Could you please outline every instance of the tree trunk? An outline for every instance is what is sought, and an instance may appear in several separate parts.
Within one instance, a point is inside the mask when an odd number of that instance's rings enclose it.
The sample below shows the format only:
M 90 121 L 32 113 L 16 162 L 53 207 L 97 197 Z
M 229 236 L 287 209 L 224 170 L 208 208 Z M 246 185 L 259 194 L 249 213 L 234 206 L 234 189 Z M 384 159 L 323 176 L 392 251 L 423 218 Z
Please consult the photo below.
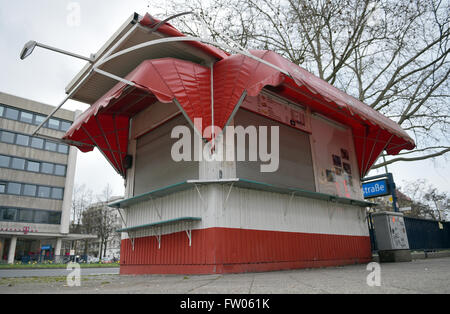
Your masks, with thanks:
M 99 260 L 101 261 L 103 257 L 103 241 L 100 241 L 100 245 L 99 256 Z

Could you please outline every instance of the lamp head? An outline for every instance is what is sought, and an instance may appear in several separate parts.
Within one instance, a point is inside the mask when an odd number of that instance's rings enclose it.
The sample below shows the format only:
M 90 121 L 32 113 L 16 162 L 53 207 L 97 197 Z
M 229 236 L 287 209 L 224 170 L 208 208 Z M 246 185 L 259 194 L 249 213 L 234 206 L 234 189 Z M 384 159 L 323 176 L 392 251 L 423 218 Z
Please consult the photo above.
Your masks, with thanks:
M 22 59 L 22 60 L 29 56 L 33 51 L 37 44 L 37 42 L 35 41 L 30 41 L 26 43 L 23 48 L 20 55 L 20 59 Z

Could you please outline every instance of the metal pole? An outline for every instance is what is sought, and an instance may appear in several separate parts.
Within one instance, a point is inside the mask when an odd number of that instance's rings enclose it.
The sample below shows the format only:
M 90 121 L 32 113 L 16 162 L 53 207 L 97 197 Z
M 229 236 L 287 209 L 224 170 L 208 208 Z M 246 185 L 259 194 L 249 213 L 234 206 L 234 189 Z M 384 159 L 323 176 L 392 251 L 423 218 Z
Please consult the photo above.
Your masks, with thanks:
M 393 202 L 393 206 L 394 212 L 399 212 L 399 210 L 397 204 L 396 187 L 395 182 L 394 182 L 392 173 L 387 173 L 389 187 L 391 192 Z
M 215 137 L 214 126 L 215 128 L 214 121 L 214 87 L 213 83 L 214 81 L 213 77 L 214 73 L 213 69 L 214 67 L 214 63 L 211 63 L 210 66 L 210 73 L 211 77 L 210 82 L 211 82 L 210 87 L 211 91 L 211 138 L 212 148 L 215 152 Z
M 91 63 L 95 60 L 91 57 L 87 57 L 77 54 L 64 50 L 50 46 L 40 43 L 36 43 L 36 46 L 46 49 L 64 54 L 77 58 L 87 61 Z
M 88 79 L 93 72 L 97 72 L 97 73 L 105 75 L 106 72 L 99 69 L 98 68 L 102 61 L 110 55 L 115 48 L 123 42 L 128 35 L 136 29 L 138 24 L 135 24 L 128 32 L 105 53 L 103 57 L 94 64 L 92 69 L 84 76 L 72 90 L 64 99 L 46 118 L 33 132 L 32 135 L 36 135 L 37 133 L 48 120 L 52 117 L 54 113 L 62 107 L 65 103 L 77 90 L 81 86 L 84 81 Z M 58 52 L 64 53 L 72 56 L 84 59 L 88 61 L 93 64 L 94 59 L 88 59 L 85 57 L 74 54 L 60 49 L 48 46 L 42 44 L 36 43 L 36 45 L 45 48 Z M 108 73 L 111 78 L 118 79 L 112 74 Z M 119 82 L 123 80 L 125 79 L 120 78 Z
M 31 135 L 32 136 L 36 135 L 36 134 L 49 119 L 53 116 L 55 112 L 61 108 L 65 103 L 72 95 L 72 93 L 69 93 L 59 105 L 44 119 L 44 121 L 38 125 Z M 83 82 L 82 80 L 80 83 Z
M 386 173 L 388 173 L 388 169 L 386 163 L 385 154 L 382 155 L 384 164 L 385 172 Z

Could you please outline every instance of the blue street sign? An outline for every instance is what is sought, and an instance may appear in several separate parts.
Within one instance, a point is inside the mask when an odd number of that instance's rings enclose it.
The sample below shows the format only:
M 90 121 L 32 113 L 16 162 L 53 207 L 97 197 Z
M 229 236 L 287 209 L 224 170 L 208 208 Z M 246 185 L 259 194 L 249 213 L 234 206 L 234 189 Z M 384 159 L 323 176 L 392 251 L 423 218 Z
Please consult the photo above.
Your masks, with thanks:
M 364 198 L 370 198 L 388 195 L 390 194 L 389 184 L 387 179 L 383 179 L 381 180 L 373 181 L 365 183 L 362 184 Z

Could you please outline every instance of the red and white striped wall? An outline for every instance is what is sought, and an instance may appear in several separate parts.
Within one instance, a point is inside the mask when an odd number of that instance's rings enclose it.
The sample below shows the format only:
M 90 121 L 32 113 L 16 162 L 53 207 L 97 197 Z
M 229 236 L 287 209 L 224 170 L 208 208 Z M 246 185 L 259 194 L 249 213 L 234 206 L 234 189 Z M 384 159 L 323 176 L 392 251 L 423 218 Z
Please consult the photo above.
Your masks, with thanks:
M 200 187 L 199 192 L 195 189 L 179 192 L 156 199 L 144 201 L 133 205 L 126 209 L 126 218 L 128 227 L 181 217 L 202 217 L 201 221 L 194 223 L 191 235 L 191 246 L 182 225 L 167 225 L 158 230 L 162 235 L 159 243 L 153 229 L 143 229 L 133 236 L 134 248 L 126 233 L 123 233 L 121 252 L 121 274 L 177 273 L 184 274 L 203 274 L 259 271 L 330 266 L 369 262 L 371 258 L 371 249 L 364 208 L 301 197 L 294 197 L 284 194 L 233 187 L 225 184 L 211 184 Z

